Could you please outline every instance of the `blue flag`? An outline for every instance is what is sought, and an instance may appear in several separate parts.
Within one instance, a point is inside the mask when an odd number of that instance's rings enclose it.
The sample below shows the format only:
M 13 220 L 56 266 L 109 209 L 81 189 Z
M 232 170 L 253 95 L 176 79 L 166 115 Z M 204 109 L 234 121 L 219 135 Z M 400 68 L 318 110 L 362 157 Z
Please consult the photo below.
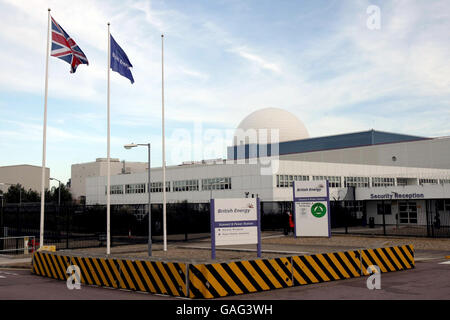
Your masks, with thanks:
M 133 67 L 126 54 L 123 50 L 117 43 L 112 36 L 110 36 L 111 46 L 111 58 L 110 56 L 111 69 L 116 72 L 129 79 L 133 85 L 134 80 L 130 69 Z

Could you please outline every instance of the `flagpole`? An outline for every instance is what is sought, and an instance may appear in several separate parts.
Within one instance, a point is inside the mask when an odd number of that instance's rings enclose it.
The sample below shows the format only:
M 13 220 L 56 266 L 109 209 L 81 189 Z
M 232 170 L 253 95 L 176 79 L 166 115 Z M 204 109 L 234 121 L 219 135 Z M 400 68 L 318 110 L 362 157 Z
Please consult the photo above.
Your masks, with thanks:
M 107 197 L 107 255 L 111 254 L 110 253 L 111 238 L 110 233 L 110 173 L 111 175 L 110 168 L 110 62 L 110 47 L 111 49 L 110 40 L 110 23 L 108 21 L 108 41 L 107 74 L 107 193 L 106 191 Z
M 47 118 L 47 112 L 48 90 L 48 69 L 50 49 L 50 31 L 51 17 L 50 13 L 51 9 L 49 7 L 48 12 L 48 20 L 47 37 L 46 60 L 45 83 L 45 89 L 44 112 L 43 135 L 43 143 L 42 166 L 41 193 L 41 199 L 40 222 L 40 247 L 44 246 L 44 225 L 45 203 L 45 178 L 46 156 L 46 140 Z
M 167 251 L 167 235 L 166 212 L 166 171 L 165 148 L 165 126 L 164 103 L 164 36 L 162 33 L 161 37 L 162 49 L 162 162 L 163 184 L 163 233 L 164 251 Z

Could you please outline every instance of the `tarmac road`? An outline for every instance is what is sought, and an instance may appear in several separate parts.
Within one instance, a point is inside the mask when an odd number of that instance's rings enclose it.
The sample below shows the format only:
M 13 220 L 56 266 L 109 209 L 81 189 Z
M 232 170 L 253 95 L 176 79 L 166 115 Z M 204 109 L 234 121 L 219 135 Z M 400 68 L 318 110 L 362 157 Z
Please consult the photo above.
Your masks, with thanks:
M 319 284 L 289 288 L 251 294 L 223 298 L 218 300 L 317 300 L 325 299 L 338 300 L 356 299 L 361 300 L 381 299 L 385 300 L 410 299 L 441 299 L 450 300 L 450 260 L 438 259 L 416 262 L 416 268 L 412 270 L 381 274 L 381 290 L 369 290 L 366 286 L 367 277 L 336 281 Z M 26 300 L 30 299 L 47 300 L 181 300 L 177 298 L 89 286 L 82 285 L 81 290 L 68 290 L 65 282 L 33 275 L 29 270 L 9 269 L 0 269 L 0 300 Z

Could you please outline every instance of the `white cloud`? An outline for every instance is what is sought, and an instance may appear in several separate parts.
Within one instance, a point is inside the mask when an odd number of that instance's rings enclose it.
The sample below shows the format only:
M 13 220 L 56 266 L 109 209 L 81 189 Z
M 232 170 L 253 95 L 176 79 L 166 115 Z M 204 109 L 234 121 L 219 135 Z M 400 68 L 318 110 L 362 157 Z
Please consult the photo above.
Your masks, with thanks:
M 373 31 L 366 29 L 366 9 L 370 2 L 341 3 L 335 25 L 324 16 L 316 23 L 329 28 L 295 47 L 294 39 L 281 39 L 276 47 L 269 38 L 265 44 L 233 31 L 228 24 L 222 24 L 211 15 L 191 16 L 172 7 L 170 2 L 161 4 L 145 1 L 110 2 L 81 0 L 69 7 L 65 1 L 34 0 L 32 5 L 27 1 L 0 0 L 1 17 L 0 22 L 2 47 L 9 50 L 0 50 L 0 85 L 3 92 L 27 92 L 35 95 L 37 108 L 41 111 L 43 102 L 47 8 L 51 6 L 54 17 L 77 42 L 89 58 L 90 66 L 80 66 L 75 74 L 69 75 L 69 65 L 53 57 L 50 62 L 49 108 L 57 108 L 66 100 L 71 114 L 64 119 L 64 124 L 55 122 L 48 128 L 57 143 L 84 140 L 91 144 L 104 145 L 105 137 L 98 133 L 98 126 L 106 126 L 106 22 L 110 21 L 112 34 L 127 53 L 133 64 L 134 85 L 116 73 L 111 73 L 111 107 L 113 127 L 122 129 L 114 139 L 118 147 L 132 138 L 144 137 L 157 141 L 161 118 L 161 33 L 165 34 L 166 120 L 181 128 L 191 129 L 189 124 L 201 120 L 212 127 L 233 128 L 250 112 L 266 106 L 285 108 L 303 120 L 313 136 L 364 130 L 371 128 L 422 135 L 449 135 L 449 113 L 444 111 L 449 104 L 450 66 L 450 44 L 447 39 L 450 28 L 449 6 L 446 1 L 424 2 L 397 1 L 381 4 L 381 30 Z M 42 138 L 42 126 L 36 125 L 29 128 L 1 129 L 5 137 L 24 140 L 31 135 L 36 143 Z M 62 127 L 70 123 L 71 118 L 85 126 L 71 132 Z M 79 102 L 92 106 L 92 111 L 77 110 Z M 312 21 L 318 14 L 311 14 L 307 21 Z M 286 21 L 286 26 L 299 27 Z M 428 107 L 432 113 L 423 113 Z M 432 112 L 439 112 L 438 118 Z
M 229 51 L 233 52 L 255 64 L 261 68 L 264 69 L 269 70 L 276 73 L 281 73 L 280 67 L 276 64 L 268 61 L 260 56 L 257 55 L 253 53 L 248 52 L 246 48 L 242 47 L 238 47 L 240 48 L 234 48 Z

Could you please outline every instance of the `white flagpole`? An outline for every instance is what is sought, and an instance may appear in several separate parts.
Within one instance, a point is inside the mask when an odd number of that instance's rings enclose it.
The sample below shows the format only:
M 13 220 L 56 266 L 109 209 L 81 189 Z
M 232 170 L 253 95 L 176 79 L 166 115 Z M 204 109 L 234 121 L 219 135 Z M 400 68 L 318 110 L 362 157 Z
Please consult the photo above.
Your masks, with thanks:
M 110 62 L 110 58 L 111 54 L 110 49 L 111 45 L 110 42 L 110 23 L 108 21 L 108 53 L 107 62 L 108 60 L 107 67 L 107 103 L 107 193 L 106 191 L 107 197 L 107 255 L 111 254 L 110 253 L 111 238 L 110 233 Z
M 164 36 L 162 33 L 161 37 L 162 45 L 162 162 L 163 184 L 163 240 L 164 246 L 163 244 L 164 251 L 167 251 L 167 236 L 166 213 L 166 171 L 165 148 L 165 126 L 164 103 L 164 40 Z
M 43 144 L 42 167 L 41 194 L 41 199 L 40 222 L 40 247 L 44 246 L 44 224 L 45 202 L 45 181 L 46 151 L 46 140 L 47 118 L 48 82 L 48 69 L 50 50 L 50 31 L 51 17 L 50 13 L 51 9 L 49 7 L 48 12 L 48 20 L 47 41 L 46 60 L 45 83 L 45 93 L 44 112 L 43 135 Z

